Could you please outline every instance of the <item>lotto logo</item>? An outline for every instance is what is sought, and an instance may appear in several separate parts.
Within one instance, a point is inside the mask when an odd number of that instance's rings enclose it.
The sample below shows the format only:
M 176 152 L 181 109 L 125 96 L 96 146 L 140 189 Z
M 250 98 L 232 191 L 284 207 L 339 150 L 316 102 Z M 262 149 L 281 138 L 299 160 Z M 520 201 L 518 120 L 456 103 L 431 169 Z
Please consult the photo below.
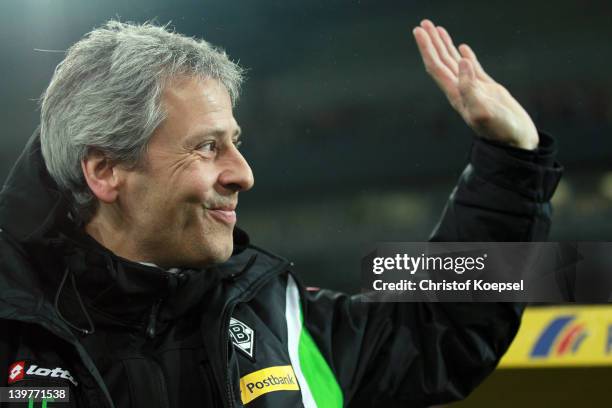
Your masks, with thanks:
M 60 367 L 50 368 L 41 367 L 28 361 L 26 365 L 26 361 L 18 361 L 9 366 L 8 379 L 8 385 L 18 381 L 31 379 L 35 377 L 46 377 L 52 379 L 63 380 L 67 380 L 76 386 L 79 385 L 69 371 Z
M 66 379 L 76 386 L 79 385 L 67 369 L 66 371 L 60 367 L 57 367 L 53 369 L 48 368 L 40 367 L 32 363 L 25 374 L 29 376 L 46 377 Z
M 24 378 L 25 368 L 25 361 L 20 361 L 13 363 L 9 368 L 8 380 L 8 384 L 11 384 Z

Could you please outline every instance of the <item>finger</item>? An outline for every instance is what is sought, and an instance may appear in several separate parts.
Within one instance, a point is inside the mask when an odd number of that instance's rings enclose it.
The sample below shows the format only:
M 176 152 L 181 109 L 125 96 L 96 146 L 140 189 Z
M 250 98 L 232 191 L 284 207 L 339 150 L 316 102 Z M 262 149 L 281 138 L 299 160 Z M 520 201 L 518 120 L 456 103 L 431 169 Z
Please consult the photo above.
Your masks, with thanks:
M 470 118 L 474 110 L 474 106 L 477 106 L 475 92 L 476 75 L 475 70 L 470 60 L 463 58 L 458 62 L 459 70 L 459 74 L 458 87 L 460 96 L 458 110 L 469 124 L 471 120 Z
M 459 66 L 458 85 L 459 91 L 463 99 L 468 99 L 472 98 L 472 96 L 476 78 L 476 73 L 471 61 L 463 57 L 459 62 Z
M 420 53 L 427 72 L 436 82 L 447 96 L 450 96 L 456 94 L 457 79 L 456 75 L 452 73 L 448 67 L 440 61 L 438 54 L 433 45 L 427 32 L 421 27 L 416 27 L 413 31 L 414 36 Z
M 440 37 L 439 33 L 437 29 L 431 21 L 427 20 L 423 20 L 421 25 L 427 32 L 438 54 L 441 61 L 457 76 L 458 70 L 457 60 L 456 60 L 450 56 L 445 45 Z
M 492 78 L 486 73 L 480 64 L 475 54 L 471 48 L 467 44 L 463 44 L 459 46 L 459 50 L 462 56 L 470 60 L 473 64 L 476 74 L 479 79 L 487 81 L 494 82 Z
M 459 83 L 458 85 L 460 97 L 460 106 L 459 111 L 470 126 L 486 126 L 487 121 L 492 117 L 488 109 L 488 104 L 483 102 L 483 96 L 479 91 L 479 84 L 482 83 L 477 77 L 475 66 L 471 60 L 463 57 L 459 62 Z
M 444 27 L 438 26 L 437 28 L 441 38 L 445 45 L 450 56 L 458 62 L 462 58 L 459 52 L 455 46 L 449 34 Z

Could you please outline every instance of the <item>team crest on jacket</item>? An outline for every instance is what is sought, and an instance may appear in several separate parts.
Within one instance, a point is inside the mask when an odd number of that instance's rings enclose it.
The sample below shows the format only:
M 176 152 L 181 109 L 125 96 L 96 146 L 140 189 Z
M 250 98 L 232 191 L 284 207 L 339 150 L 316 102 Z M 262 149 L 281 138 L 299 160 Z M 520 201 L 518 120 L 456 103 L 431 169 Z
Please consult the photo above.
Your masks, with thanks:
M 232 318 L 230 320 L 229 331 L 232 342 L 236 349 L 241 352 L 254 362 L 255 358 L 255 331 L 238 319 Z

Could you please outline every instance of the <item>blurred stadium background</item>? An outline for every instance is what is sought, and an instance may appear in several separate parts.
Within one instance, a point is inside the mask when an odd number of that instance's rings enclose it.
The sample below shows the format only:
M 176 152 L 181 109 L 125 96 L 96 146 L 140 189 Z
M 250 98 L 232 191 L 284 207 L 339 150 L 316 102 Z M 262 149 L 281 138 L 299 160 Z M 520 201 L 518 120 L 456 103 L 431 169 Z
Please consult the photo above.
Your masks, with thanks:
M 612 63 L 612 2 L 606 0 L 512 1 L 406 1 L 400 2 L 332 1 L 284 2 L 280 1 L 138 0 L 3 0 L 0 4 L 0 74 L 2 133 L 0 140 L 0 176 L 3 180 L 38 121 L 36 100 L 46 86 L 65 49 L 90 30 L 110 18 L 133 21 L 171 22 L 178 32 L 204 38 L 221 47 L 250 71 L 236 115 L 245 133 L 244 153 L 254 169 L 257 187 L 240 198 L 239 225 L 249 231 L 255 243 L 292 259 L 306 284 L 354 292 L 359 290 L 359 263 L 365 246 L 380 241 L 421 241 L 427 238 L 468 155 L 471 133 L 425 73 L 410 32 L 425 16 L 446 27 L 457 42 L 469 42 L 490 74 L 507 87 L 529 111 L 539 127 L 553 134 L 558 140 L 560 159 L 567 173 L 554 199 L 556 210 L 551 240 L 608 240 L 612 235 L 612 77 L 609 70 Z M 612 353 L 602 351 L 601 360 L 567 364 L 568 368 L 511 368 L 500 370 L 462 406 L 510 406 L 518 401 L 529 406 L 583 406 L 604 394 L 611 378 Z M 601 319 L 587 327 L 608 332 L 612 314 L 603 312 Z M 535 340 L 550 319 L 520 336 Z M 559 310 L 550 313 L 577 313 L 590 317 L 589 309 Z M 513 390 L 500 399 L 500 389 Z

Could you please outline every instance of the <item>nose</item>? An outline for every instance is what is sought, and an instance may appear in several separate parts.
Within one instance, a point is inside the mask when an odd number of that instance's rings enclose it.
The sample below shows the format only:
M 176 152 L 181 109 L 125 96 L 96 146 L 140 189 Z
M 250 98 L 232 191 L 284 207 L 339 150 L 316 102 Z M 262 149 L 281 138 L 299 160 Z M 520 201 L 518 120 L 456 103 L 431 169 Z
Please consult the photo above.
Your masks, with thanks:
M 227 154 L 224 167 L 220 174 L 218 179 L 219 183 L 223 188 L 236 192 L 246 191 L 252 188 L 254 184 L 254 175 L 248 163 L 244 157 L 235 146 L 231 145 L 226 154 Z

